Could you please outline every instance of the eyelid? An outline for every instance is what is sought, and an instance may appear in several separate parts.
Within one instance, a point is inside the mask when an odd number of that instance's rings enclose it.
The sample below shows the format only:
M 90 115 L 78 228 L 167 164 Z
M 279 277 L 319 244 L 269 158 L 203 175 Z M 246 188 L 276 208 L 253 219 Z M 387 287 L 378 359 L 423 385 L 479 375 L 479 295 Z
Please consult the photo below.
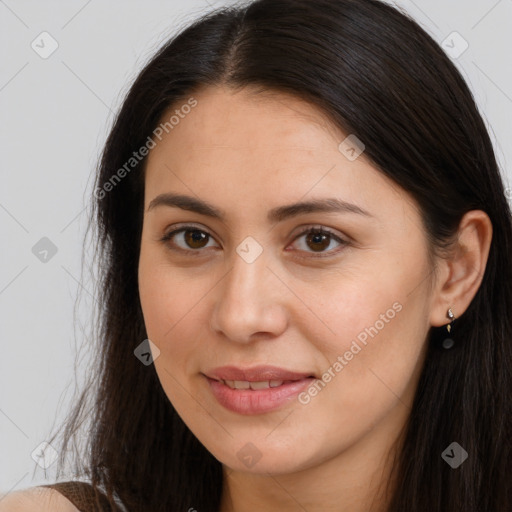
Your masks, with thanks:
M 307 225 L 301 228 L 301 231 L 294 236 L 292 243 L 304 235 L 315 231 L 330 235 L 330 237 L 340 244 L 338 248 L 327 251 L 316 253 L 313 251 L 298 251 L 301 252 L 305 252 L 309 256 L 297 256 L 300 258 L 329 258 L 336 257 L 344 248 L 350 244 L 348 237 L 342 237 L 335 233 L 331 228 L 318 224 L 310 224 L 312 225 Z
M 316 231 L 330 235 L 330 237 L 340 244 L 340 247 L 323 252 L 316 253 L 313 251 L 297 251 L 309 254 L 301 258 L 311 258 L 334 257 L 346 246 L 351 244 L 349 236 L 340 236 L 331 229 L 320 224 L 310 224 L 296 229 L 302 229 L 293 236 L 292 244 L 299 238 L 304 235 Z M 204 233 L 215 240 L 215 236 L 211 234 L 209 230 L 197 225 L 189 223 L 180 223 L 172 226 L 171 230 L 166 232 L 159 240 L 166 244 L 176 235 L 187 230 L 196 230 Z M 169 249 L 184 254 L 191 254 L 194 256 L 201 256 L 204 251 L 200 249 L 185 249 L 179 247 Z
M 195 230 L 206 233 L 210 238 L 215 240 L 215 236 L 210 233 L 210 231 L 200 226 L 188 223 L 180 223 L 172 226 L 172 229 L 166 230 L 164 234 L 159 240 L 165 244 L 168 245 L 172 238 L 178 234 L 185 231 L 190 230 Z M 198 249 L 184 249 L 180 247 L 173 248 L 168 247 L 175 252 L 180 252 L 183 254 L 191 254 L 194 256 L 200 256 L 203 251 Z

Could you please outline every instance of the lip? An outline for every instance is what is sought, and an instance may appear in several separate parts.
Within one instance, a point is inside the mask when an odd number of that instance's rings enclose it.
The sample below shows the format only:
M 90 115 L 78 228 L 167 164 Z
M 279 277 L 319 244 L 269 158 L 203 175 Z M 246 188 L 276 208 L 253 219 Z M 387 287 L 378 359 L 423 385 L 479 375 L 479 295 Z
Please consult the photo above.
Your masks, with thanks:
M 249 368 L 241 368 L 233 366 L 227 366 L 219 367 L 205 373 L 205 375 L 211 379 L 218 380 L 234 380 L 254 382 L 270 380 L 288 380 L 297 381 L 312 376 L 312 372 L 297 372 L 274 366 L 262 365 Z
M 239 414 L 250 415 L 261 414 L 278 409 L 293 401 L 295 397 L 316 379 L 310 373 L 296 372 L 272 366 L 261 366 L 249 368 L 239 368 L 232 366 L 226 366 L 212 370 L 204 375 L 209 385 L 210 390 L 220 405 L 231 411 Z M 256 390 L 248 389 L 233 389 L 224 383 L 223 380 L 233 380 L 253 382 L 276 380 L 288 381 L 279 386 Z

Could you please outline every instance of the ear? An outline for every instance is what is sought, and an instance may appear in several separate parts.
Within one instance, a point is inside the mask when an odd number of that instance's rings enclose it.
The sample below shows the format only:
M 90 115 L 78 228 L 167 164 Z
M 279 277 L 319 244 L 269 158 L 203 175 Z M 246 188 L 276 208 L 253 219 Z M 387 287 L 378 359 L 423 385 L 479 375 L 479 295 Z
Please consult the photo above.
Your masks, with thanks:
M 480 210 L 473 210 L 466 213 L 460 222 L 456 241 L 449 257 L 439 258 L 437 273 L 438 279 L 433 293 L 430 320 L 431 325 L 438 327 L 446 325 L 451 322 L 447 315 L 448 308 L 451 308 L 456 318 L 460 317 L 466 310 L 476 294 L 482 281 L 486 266 L 492 238 L 492 224 L 487 214 Z

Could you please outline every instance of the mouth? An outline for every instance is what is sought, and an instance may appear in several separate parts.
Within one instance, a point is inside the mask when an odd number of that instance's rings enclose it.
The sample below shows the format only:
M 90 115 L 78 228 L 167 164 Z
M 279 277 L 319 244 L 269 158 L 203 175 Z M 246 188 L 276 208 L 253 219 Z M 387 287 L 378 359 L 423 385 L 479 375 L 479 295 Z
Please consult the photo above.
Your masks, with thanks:
M 250 415 L 266 413 L 282 407 L 293 402 L 295 397 L 317 378 L 310 373 L 292 371 L 276 367 L 260 366 L 251 368 L 223 367 L 203 374 L 209 384 L 209 388 L 218 403 L 230 411 L 240 414 L 246 414 Z
M 297 381 L 309 377 L 314 377 L 313 373 L 295 371 L 275 366 L 263 365 L 258 366 L 248 367 L 225 366 L 216 368 L 210 371 L 204 373 L 206 377 L 226 383 L 235 382 L 254 384 L 270 382 L 268 387 L 275 387 L 281 384 L 274 384 L 277 382 Z M 246 387 L 239 389 L 248 389 Z M 269 385 L 273 382 L 273 386 Z
M 227 386 L 232 389 L 245 390 L 249 389 L 254 390 L 259 390 L 279 387 L 285 384 L 293 382 L 297 382 L 297 380 L 277 380 L 257 381 L 235 380 L 225 380 L 221 379 L 217 382 L 221 382 Z

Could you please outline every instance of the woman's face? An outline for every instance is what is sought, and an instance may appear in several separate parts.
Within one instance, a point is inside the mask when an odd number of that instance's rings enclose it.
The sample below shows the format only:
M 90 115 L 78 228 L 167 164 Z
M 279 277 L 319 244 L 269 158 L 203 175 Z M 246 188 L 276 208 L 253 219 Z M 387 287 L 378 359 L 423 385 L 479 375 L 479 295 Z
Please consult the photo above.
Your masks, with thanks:
M 191 431 L 219 461 L 236 470 L 257 473 L 287 473 L 309 468 L 340 456 L 359 455 L 388 447 L 408 417 L 423 359 L 432 301 L 429 285 L 432 277 L 425 234 L 418 211 L 411 197 L 369 163 L 359 142 L 338 131 L 314 106 L 280 93 L 256 95 L 247 88 L 236 93 L 224 88 L 208 88 L 173 108 L 164 119 L 176 116 L 148 155 L 145 183 L 145 208 L 139 267 L 140 296 L 148 337 L 156 348 L 154 365 L 166 395 Z M 176 201 L 177 194 L 191 199 Z

